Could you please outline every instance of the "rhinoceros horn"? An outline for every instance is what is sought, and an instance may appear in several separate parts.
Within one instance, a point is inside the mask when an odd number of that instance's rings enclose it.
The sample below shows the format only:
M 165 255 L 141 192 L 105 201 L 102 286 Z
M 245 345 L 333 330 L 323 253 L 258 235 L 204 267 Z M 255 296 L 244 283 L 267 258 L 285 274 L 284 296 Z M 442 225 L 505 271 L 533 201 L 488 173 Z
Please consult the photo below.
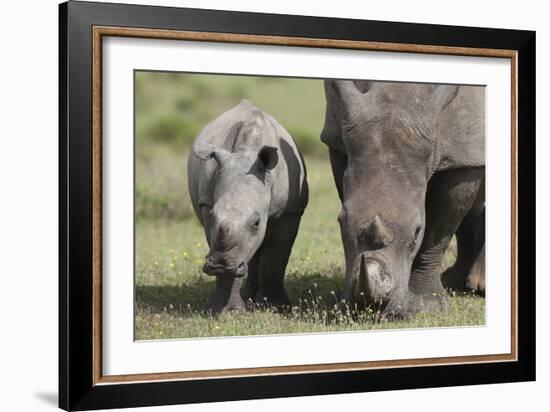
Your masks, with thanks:
M 370 247 L 377 249 L 383 248 L 388 246 L 392 241 L 394 236 L 391 231 L 383 221 L 377 213 L 373 219 L 370 223 L 365 232 L 366 240 Z
M 371 288 L 369 282 L 366 264 L 364 255 L 362 255 L 361 258 L 358 277 L 355 287 L 354 295 L 357 301 L 362 302 L 371 295 Z

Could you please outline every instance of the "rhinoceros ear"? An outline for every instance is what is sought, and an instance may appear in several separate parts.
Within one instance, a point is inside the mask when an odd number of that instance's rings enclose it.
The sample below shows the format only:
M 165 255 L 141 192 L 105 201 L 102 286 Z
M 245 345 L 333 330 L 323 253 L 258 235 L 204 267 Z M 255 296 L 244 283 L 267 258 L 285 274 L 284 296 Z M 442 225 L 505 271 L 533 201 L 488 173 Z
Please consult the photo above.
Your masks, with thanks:
M 371 88 L 373 84 L 373 82 L 372 81 L 364 80 L 353 80 L 353 83 L 358 90 L 362 93 L 364 94 L 368 92 Z
M 363 93 L 357 87 L 353 80 L 333 80 L 328 82 L 330 86 L 342 104 L 349 117 L 361 111 L 363 99 Z M 365 93 L 368 89 L 365 86 Z
M 238 144 L 238 136 L 243 125 L 243 121 L 239 121 L 231 126 L 223 140 L 223 148 L 231 152 L 235 151 Z
M 432 94 L 433 95 L 429 98 L 435 112 L 439 113 L 444 110 L 447 105 L 454 99 L 458 92 L 458 86 L 446 85 L 435 85 Z
M 230 157 L 230 152 L 223 148 L 207 143 L 200 142 L 196 142 L 193 146 L 193 151 L 195 155 L 199 158 L 203 160 L 208 160 L 214 158 L 220 166 L 226 159 Z
M 260 164 L 264 170 L 271 170 L 277 165 L 278 161 L 278 148 L 271 146 L 263 146 L 258 153 L 258 159 Z

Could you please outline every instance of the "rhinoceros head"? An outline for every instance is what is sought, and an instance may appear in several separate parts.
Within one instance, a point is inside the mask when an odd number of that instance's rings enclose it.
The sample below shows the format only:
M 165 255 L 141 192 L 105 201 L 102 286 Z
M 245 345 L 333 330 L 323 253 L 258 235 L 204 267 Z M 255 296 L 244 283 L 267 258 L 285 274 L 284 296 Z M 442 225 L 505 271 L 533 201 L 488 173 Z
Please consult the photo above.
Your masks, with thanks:
M 328 98 L 338 107 L 341 127 L 340 132 L 347 156 L 347 163 L 343 178 L 342 208 L 338 218 L 346 256 L 346 270 L 345 299 L 360 305 L 382 304 L 396 312 L 407 306 L 407 292 L 412 264 L 423 238 L 425 223 L 425 197 L 433 159 L 437 119 L 440 112 L 456 93 L 456 87 L 389 83 L 358 85 L 351 81 L 328 81 L 326 85 Z
M 203 271 L 210 275 L 244 276 L 248 270 L 247 264 L 261 245 L 264 238 L 269 213 L 271 197 L 270 172 L 278 163 L 277 147 L 264 146 L 259 149 L 251 149 L 244 146 L 232 151 L 206 143 L 199 143 L 194 146 L 194 153 L 203 160 L 214 159 L 217 165 L 212 205 L 199 205 L 207 208 L 205 227 L 210 250 L 206 257 Z

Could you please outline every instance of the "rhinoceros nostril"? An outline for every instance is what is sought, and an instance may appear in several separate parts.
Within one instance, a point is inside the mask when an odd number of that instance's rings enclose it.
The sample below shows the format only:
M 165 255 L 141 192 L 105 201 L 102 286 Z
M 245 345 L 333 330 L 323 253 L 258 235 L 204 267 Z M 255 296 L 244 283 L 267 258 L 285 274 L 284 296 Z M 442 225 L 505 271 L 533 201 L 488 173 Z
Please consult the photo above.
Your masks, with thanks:
M 231 231 L 230 226 L 227 222 L 224 222 L 220 224 L 218 233 L 221 239 L 225 239 L 230 236 Z
M 243 276 L 247 273 L 248 269 L 247 265 L 245 262 L 241 262 L 237 267 L 235 271 L 235 275 L 241 277 L 239 276 Z

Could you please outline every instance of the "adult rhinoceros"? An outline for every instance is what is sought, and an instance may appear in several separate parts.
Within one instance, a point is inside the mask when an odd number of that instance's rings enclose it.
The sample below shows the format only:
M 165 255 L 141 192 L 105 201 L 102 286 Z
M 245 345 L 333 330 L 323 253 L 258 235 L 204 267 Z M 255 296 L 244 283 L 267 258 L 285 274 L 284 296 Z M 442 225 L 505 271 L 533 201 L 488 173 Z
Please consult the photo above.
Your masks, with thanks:
M 448 270 L 443 277 L 451 285 L 463 287 L 466 283 L 482 289 L 484 274 L 484 168 L 485 162 L 484 139 L 484 87 L 333 80 L 324 82 L 327 103 L 325 123 L 321 138 L 329 147 L 333 174 L 342 205 L 339 217 L 346 261 L 346 276 L 342 296 L 349 303 L 361 306 L 381 303 L 385 313 L 407 315 L 422 308 L 441 307 L 446 301 L 439 271 L 442 259 L 453 235 L 457 235 L 458 259 L 454 267 Z
M 216 313 L 226 310 L 241 309 L 245 307 L 244 299 L 255 299 L 279 307 L 289 304 L 283 283 L 286 268 L 302 215 L 308 200 L 308 191 L 305 166 L 297 147 L 289 133 L 272 117 L 247 100 L 243 100 L 238 105 L 222 114 L 206 126 L 196 139 L 188 160 L 188 187 L 194 210 L 205 230 L 207 240 L 210 247 L 203 269 L 209 275 L 216 276 L 216 288 L 207 305 L 207 310 Z M 248 273 L 246 284 L 241 294 L 242 277 Z

